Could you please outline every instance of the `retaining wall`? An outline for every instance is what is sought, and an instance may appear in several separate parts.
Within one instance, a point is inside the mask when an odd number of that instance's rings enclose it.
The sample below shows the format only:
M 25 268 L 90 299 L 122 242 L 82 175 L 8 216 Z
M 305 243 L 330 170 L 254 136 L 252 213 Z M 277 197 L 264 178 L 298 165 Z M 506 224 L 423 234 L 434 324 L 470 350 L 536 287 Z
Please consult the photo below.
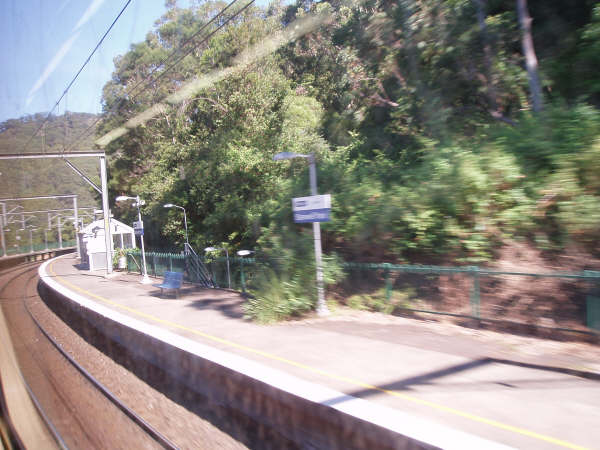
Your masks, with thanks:
M 40 267 L 40 295 L 51 308 L 84 338 L 110 357 L 174 400 L 208 420 L 252 448 L 401 449 L 426 448 L 507 448 L 497 444 L 382 406 L 309 382 L 235 355 L 218 350 L 112 310 L 68 289 L 46 273 L 46 263 Z

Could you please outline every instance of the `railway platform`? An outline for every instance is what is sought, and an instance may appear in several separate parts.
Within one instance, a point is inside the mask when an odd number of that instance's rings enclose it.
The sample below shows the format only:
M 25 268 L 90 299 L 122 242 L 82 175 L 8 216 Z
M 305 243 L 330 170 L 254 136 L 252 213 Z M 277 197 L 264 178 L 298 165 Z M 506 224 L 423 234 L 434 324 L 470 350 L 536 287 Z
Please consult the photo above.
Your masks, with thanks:
M 244 298 L 237 292 L 215 289 L 200 289 L 184 284 L 178 298 L 161 297 L 161 289 L 140 283 L 140 275 L 118 272 L 110 277 L 81 269 L 74 255 L 66 255 L 43 264 L 40 270 L 42 281 L 60 290 L 62 295 L 98 305 L 100 315 L 114 312 L 123 323 L 143 324 L 179 344 L 178 339 L 231 356 L 243 372 L 246 364 L 254 376 L 299 396 L 318 402 L 383 426 L 412 428 L 417 439 L 432 437 L 430 445 L 449 448 L 468 448 L 502 446 L 521 448 L 600 448 L 600 348 L 591 344 L 551 341 L 465 328 L 447 323 L 389 316 L 339 309 L 327 317 L 315 317 L 272 325 L 258 325 L 244 318 Z M 287 381 L 272 381 L 273 374 Z

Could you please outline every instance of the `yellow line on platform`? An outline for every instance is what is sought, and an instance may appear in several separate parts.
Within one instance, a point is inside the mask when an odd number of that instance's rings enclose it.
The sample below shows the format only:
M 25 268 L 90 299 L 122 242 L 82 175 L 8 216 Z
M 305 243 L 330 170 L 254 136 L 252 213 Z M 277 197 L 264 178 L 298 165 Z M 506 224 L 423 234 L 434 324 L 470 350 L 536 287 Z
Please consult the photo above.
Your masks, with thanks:
M 337 380 L 346 382 L 350 384 L 379 392 L 414 403 L 426 406 L 474 421 L 494 427 L 570 449 L 585 450 L 587 448 L 565 441 L 522 428 L 510 425 L 426 400 L 404 394 L 399 392 L 378 387 L 362 381 L 332 373 L 260 350 L 217 337 L 183 325 L 165 320 L 137 310 L 105 298 L 74 285 L 56 274 L 51 267 L 54 261 L 47 266 L 52 276 L 71 288 L 88 296 L 136 315 L 167 326 L 186 331 L 213 341 L 274 360 Z

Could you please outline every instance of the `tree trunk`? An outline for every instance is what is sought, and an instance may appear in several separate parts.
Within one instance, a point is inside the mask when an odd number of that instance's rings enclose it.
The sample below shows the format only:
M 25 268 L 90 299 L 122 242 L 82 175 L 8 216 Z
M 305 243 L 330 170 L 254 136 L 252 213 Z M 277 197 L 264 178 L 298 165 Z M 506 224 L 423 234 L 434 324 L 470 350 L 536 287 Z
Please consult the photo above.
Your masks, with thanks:
M 522 35 L 522 47 L 525 58 L 529 82 L 533 111 L 538 112 L 542 110 L 542 93 L 541 86 L 538 74 L 538 63 L 531 33 L 531 24 L 532 20 L 529 14 L 527 6 L 527 0 L 516 0 L 517 12 Z
M 496 112 L 498 108 L 497 104 L 495 88 L 493 83 L 492 74 L 492 55 L 485 19 L 485 12 L 486 0 L 475 0 L 476 10 L 479 29 L 483 45 L 486 82 L 486 89 L 491 110 Z

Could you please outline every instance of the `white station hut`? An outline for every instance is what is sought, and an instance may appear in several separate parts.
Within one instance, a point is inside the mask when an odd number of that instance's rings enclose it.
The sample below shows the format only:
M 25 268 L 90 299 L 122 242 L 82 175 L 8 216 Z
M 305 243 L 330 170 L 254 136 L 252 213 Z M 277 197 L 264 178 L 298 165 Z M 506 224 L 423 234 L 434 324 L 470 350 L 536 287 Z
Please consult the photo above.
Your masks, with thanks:
M 106 249 L 103 220 L 96 220 L 83 228 L 78 234 L 78 238 L 81 251 L 81 263 L 87 265 L 90 271 L 106 269 Z M 114 254 L 115 249 L 120 248 L 124 249 L 131 248 L 136 248 L 135 236 L 133 228 L 111 217 L 110 220 L 110 231 L 112 235 L 112 243 L 111 254 Z

